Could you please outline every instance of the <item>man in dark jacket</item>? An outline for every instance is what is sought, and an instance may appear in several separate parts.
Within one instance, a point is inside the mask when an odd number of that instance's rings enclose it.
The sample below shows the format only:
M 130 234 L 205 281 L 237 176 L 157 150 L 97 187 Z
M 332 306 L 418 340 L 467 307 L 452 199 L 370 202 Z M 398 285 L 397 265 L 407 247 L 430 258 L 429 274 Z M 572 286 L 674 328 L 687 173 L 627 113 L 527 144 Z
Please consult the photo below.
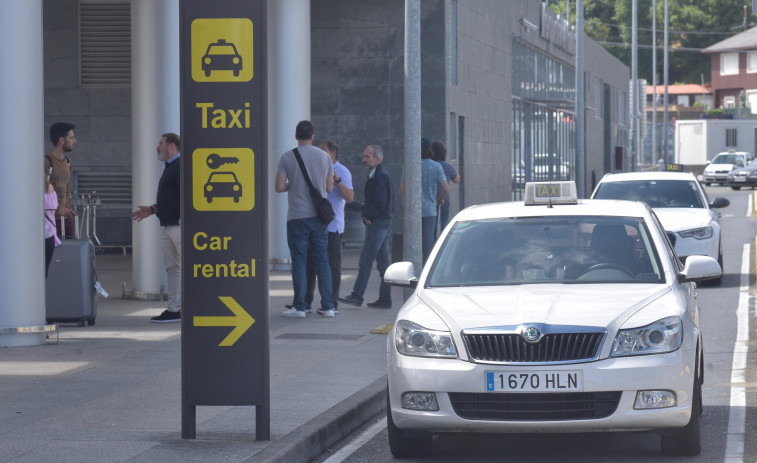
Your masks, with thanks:
M 162 228 L 162 239 L 163 261 L 167 275 L 167 284 L 168 306 L 160 315 L 150 318 L 151 323 L 181 322 L 181 265 L 180 186 L 180 136 L 174 133 L 164 133 L 157 148 L 158 158 L 165 166 L 158 185 L 157 198 L 156 203 L 149 206 L 141 205 L 132 213 L 132 219 L 138 221 L 156 214 Z
M 363 213 L 363 220 L 366 226 L 365 240 L 359 259 L 359 271 L 351 294 L 344 298 L 338 297 L 339 301 L 350 305 L 361 306 L 370 275 L 372 263 L 376 261 L 378 271 L 382 280 L 380 287 L 378 300 L 367 304 L 371 308 L 392 308 L 391 287 L 383 281 L 384 274 L 390 263 L 390 240 L 392 227 L 393 195 L 391 180 L 381 164 L 383 160 L 383 149 L 377 145 L 369 145 L 363 151 L 363 162 L 368 170 L 368 177 L 365 187 L 365 203 Z

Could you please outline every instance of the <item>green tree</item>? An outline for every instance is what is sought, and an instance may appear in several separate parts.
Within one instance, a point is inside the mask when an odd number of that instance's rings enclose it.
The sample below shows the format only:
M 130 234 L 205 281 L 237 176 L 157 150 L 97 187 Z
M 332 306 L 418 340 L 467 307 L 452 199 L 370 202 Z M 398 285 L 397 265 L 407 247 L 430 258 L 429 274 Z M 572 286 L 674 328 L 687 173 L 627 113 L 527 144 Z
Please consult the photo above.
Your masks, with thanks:
M 748 5 L 747 28 L 757 19 L 752 12 L 749 0 L 668 0 L 669 22 L 669 83 L 699 83 L 702 75 L 705 81 L 710 82 L 710 55 L 701 53 L 702 49 L 742 32 L 744 6 Z M 591 38 L 603 44 L 606 49 L 630 68 L 631 63 L 632 13 L 632 0 L 584 0 L 585 32 Z M 652 10 L 655 0 L 638 0 L 638 75 L 652 83 L 652 51 Z M 656 0 L 657 38 L 658 51 L 657 55 L 658 83 L 662 83 L 664 46 L 664 0 Z M 566 10 L 565 0 L 551 0 L 550 4 L 555 11 Z M 569 0 L 571 4 L 571 22 L 575 21 L 575 0 Z

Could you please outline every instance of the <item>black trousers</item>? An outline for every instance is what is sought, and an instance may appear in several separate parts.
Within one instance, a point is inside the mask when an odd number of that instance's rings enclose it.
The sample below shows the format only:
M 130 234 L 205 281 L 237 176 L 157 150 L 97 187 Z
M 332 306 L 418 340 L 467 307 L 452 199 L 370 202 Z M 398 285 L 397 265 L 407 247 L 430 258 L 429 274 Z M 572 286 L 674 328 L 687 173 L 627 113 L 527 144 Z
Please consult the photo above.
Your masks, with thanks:
M 331 272 L 332 296 L 334 309 L 337 308 L 341 278 L 341 252 L 342 242 L 341 238 L 342 234 L 335 232 L 329 232 L 327 248 L 329 263 Z M 306 276 L 307 286 L 306 293 L 304 298 L 308 308 L 312 307 L 316 278 L 315 266 L 310 254 L 308 254 L 306 265 Z
M 55 247 L 54 235 L 50 237 L 45 239 L 45 277 L 47 277 L 49 268 L 52 258 Z

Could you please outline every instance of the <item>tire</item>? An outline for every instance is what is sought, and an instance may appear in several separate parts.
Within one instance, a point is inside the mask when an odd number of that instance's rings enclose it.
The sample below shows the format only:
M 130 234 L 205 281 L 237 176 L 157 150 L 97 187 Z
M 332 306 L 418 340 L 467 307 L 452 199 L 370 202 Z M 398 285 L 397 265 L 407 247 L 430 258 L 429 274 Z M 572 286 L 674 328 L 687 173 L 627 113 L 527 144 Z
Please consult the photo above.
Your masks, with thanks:
M 711 285 L 714 286 L 721 286 L 722 284 L 722 280 L 723 278 L 721 273 L 721 276 L 715 279 L 711 280 Z M 718 258 L 717 260 L 721 268 L 722 271 L 723 268 L 723 259 L 722 252 L 719 252 Z
M 712 184 L 709 182 L 704 182 L 705 187 L 706 186 L 710 186 Z
M 432 436 L 409 437 L 405 435 L 404 431 L 394 425 L 391 412 L 391 407 L 389 403 L 388 392 L 387 394 L 387 426 L 389 445 L 392 455 L 397 458 L 407 458 L 424 456 L 430 453 L 432 448 Z
M 692 402 L 692 411 L 690 420 L 688 424 L 678 430 L 673 434 L 661 436 L 661 450 L 664 455 L 673 456 L 693 456 L 701 454 L 701 427 L 702 405 L 702 379 L 700 375 L 702 366 L 700 359 L 697 359 L 697 366 L 694 380 Z
M 739 191 L 741 187 L 739 186 L 731 186 L 732 190 L 738 191 L 738 189 Z

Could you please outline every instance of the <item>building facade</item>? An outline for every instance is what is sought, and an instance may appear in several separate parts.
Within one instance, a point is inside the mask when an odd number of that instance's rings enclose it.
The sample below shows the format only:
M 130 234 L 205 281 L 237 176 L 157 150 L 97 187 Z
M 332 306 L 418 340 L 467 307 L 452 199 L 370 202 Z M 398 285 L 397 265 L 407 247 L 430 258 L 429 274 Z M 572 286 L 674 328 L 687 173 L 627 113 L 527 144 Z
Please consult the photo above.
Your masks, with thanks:
M 520 199 L 524 180 L 575 178 L 575 31 L 543 2 L 528 0 L 422 0 L 421 9 L 422 136 L 443 141 L 448 148 L 448 161 L 461 173 L 462 183 L 452 186 L 452 213 L 473 204 Z M 129 81 L 130 1 L 44 0 L 45 127 L 60 119 L 74 122 L 79 142 L 72 154 L 75 188 L 80 194 L 96 191 L 102 202 L 97 211 L 97 234 L 102 243 L 131 243 L 132 94 Z M 398 190 L 404 156 L 420 153 L 404 153 L 404 1 L 311 0 L 311 112 L 318 140 L 331 139 L 340 144 L 340 159 L 353 173 L 357 203 L 362 201 L 365 169 L 361 161 L 364 146 L 377 143 L 385 149 L 385 165 L 396 184 L 396 231 L 402 231 L 402 204 Z M 616 169 L 616 152 L 627 152 L 629 69 L 600 46 L 585 39 L 586 191 L 605 173 Z

